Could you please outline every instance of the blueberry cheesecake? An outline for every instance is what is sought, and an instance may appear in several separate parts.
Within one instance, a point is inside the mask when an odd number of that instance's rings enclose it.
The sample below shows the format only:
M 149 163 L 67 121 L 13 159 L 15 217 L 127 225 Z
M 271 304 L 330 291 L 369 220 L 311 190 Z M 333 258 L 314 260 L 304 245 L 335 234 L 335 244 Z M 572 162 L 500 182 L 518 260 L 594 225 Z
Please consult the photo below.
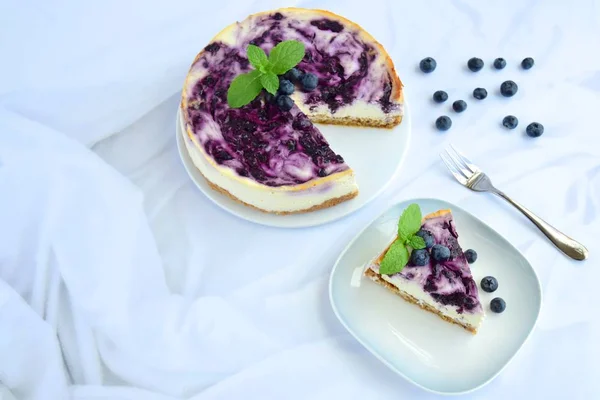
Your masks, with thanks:
M 445 321 L 457 324 L 475 335 L 485 315 L 480 299 L 477 286 L 474 280 L 466 257 L 458 242 L 458 233 L 450 210 L 441 210 L 425 216 L 422 220 L 418 205 L 411 205 L 403 212 L 398 225 L 398 233 L 388 247 L 368 264 L 364 274 L 369 278 L 410 302 L 441 317 Z
M 381 44 L 355 23 L 327 11 L 295 8 L 286 8 L 255 14 L 222 30 L 196 57 L 187 75 L 182 93 L 181 112 L 186 146 L 192 160 L 213 189 L 221 192 L 244 204 L 266 212 L 285 214 L 305 212 L 329 207 L 353 198 L 359 193 L 354 173 L 343 157 L 332 148 L 314 123 L 391 128 L 401 123 L 403 112 L 403 97 L 402 86 L 391 59 Z

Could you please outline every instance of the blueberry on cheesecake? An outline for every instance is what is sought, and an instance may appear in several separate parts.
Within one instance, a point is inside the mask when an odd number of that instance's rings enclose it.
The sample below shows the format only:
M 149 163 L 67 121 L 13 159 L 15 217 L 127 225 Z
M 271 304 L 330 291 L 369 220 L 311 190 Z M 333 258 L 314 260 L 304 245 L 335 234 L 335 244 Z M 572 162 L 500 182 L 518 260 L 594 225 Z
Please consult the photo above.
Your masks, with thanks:
M 412 204 L 404 211 L 399 220 L 397 233 L 390 244 L 368 264 L 364 274 L 372 280 L 388 289 L 411 303 L 418 305 L 423 309 L 438 315 L 445 321 L 456 324 L 475 334 L 485 315 L 479 296 L 478 288 L 474 280 L 466 257 L 458 242 L 458 233 L 450 210 L 440 210 L 422 218 L 420 209 L 417 204 Z
M 403 99 L 402 84 L 387 52 L 373 37 L 356 24 L 340 16 L 326 11 L 295 8 L 287 8 L 255 14 L 222 30 L 196 57 L 187 75 L 182 93 L 181 109 L 182 125 L 186 134 L 185 143 L 192 161 L 213 188 L 244 204 L 266 212 L 282 214 L 305 212 L 333 206 L 357 196 L 358 189 L 352 169 L 330 145 L 314 123 L 321 123 L 390 128 L 400 124 L 403 114 Z

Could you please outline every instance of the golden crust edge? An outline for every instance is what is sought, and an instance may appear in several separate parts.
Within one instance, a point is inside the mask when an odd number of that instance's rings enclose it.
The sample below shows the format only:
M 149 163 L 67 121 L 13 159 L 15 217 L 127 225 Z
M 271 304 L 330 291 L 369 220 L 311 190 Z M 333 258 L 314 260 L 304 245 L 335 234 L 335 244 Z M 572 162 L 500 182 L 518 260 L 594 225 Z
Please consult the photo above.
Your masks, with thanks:
M 477 333 L 477 328 L 471 325 L 462 323 L 443 314 L 438 310 L 425 303 L 420 302 L 408 293 L 402 291 L 395 286 L 381 278 L 380 275 L 375 272 L 372 269 L 368 268 L 364 273 L 364 275 L 376 283 L 386 288 L 395 294 L 401 297 L 408 302 L 416 305 L 423 309 L 436 315 L 445 321 L 459 326 L 468 331 L 474 335 Z
M 423 217 L 423 221 L 430 219 L 436 218 L 447 214 L 451 214 L 451 210 L 449 209 L 442 209 L 435 212 L 428 214 L 427 215 Z

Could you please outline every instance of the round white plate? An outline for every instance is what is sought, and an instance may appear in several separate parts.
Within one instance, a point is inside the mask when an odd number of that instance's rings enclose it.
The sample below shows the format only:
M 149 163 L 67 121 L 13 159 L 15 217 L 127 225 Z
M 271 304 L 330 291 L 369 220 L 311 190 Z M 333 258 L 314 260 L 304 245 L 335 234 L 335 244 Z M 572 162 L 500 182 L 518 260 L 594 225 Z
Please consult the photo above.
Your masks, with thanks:
M 329 208 L 312 212 L 292 215 L 280 215 L 265 213 L 243 205 L 210 188 L 204 178 L 193 164 L 186 150 L 184 140 L 189 140 L 184 133 L 182 118 L 178 109 L 176 124 L 176 135 L 179 152 L 184 166 L 193 182 L 212 201 L 225 210 L 239 217 L 259 224 L 277 227 L 294 228 L 314 226 L 330 222 L 348 215 L 364 206 L 378 196 L 394 178 L 400 169 L 409 147 L 411 131 L 411 120 L 408 106 L 405 102 L 403 122 L 393 129 L 361 128 L 327 125 L 318 126 L 336 153 L 340 154 L 354 171 L 359 188 L 359 195 L 353 199 Z
M 409 381 L 429 391 L 445 394 L 461 394 L 480 388 L 497 376 L 516 354 L 531 334 L 540 313 L 542 298 L 540 283 L 532 266 L 520 252 L 498 233 L 471 214 L 455 205 L 436 199 L 413 199 L 397 204 L 378 217 L 353 239 L 338 259 L 331 273 L 329 289 L 330 299 L 334 312 L 342 323 L 357 340 L 386 365 Z M 490 274 L 498 279 L 499 287 L 494 293 L 478 292 L 486 315 L 476 335 L 443 320 L 435 315 L 407 302 L 392 292 L 362 276 L 365 265 L 382 251 L 397 231 L 398 219 L 404 209 L 411 203 L 419 204 L 424 215 L 442 209 L 451 209 L 456 225 L 462 249 L 476 249 L 479 259 L 470 267 L 478 287 L 482 278 Z M 491 299 L 501 296 L 507 303 L 506 309 L 501 315 L 491 312 L 489 306 Z

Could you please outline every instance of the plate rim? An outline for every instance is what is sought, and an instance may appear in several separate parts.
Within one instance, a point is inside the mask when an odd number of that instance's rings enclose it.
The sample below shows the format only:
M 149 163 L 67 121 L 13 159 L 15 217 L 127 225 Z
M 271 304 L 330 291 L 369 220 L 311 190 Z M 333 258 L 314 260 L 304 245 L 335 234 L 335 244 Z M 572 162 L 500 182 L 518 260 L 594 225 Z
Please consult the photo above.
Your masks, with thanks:
M 326 218 L 320 218 L 308 223 L 294 223 L 289 225 L 273 223 L 267 220 L 263 220 L 259 217 L 249 216 L 244 213 L 241 213 L 223 204 L 219 199 L 216 193 L 210 193 L 198 183 L 186 164 L 184 152 L 185 146 L 182 135 L 186 132 L 182 125 L 181 110 L 180 104 L 177 107 L 177 111 L 175 121 L 176 125 L 175 134 L 179 157 L 188 176 L 200 192 L 214 204 L 223 210 L 236 217 L 255 224 L 276 228 L 291 229 L 307 228 L 319 226 L 331 223 L 346 218 L 367 206 L 382 194 L 390 186 L 393 181 L 397 179 L 405 163 L 412 140 L 412 120 L 409 104 L 405 97 L 403 105 L 404 109 L 402 124 L 408 125 L 406 136 L 406 145 L 400 155 L 398 164 L 388 180 L 373 194 L 363 204 L 344 213 L 337 214 L 332 217 Z M 253 212 L 262 214 L 262 212 L 246 207 L 249 214 Z M 277 217 L 286 218 L 285 214 Z
M 534 267 L 520 250 L 502 235 L 482 220 L 463 208 L 443 199 L 428 197 L 421 197 L 417 198 L 410 198 L 395 202 L 389 206 L 382 212 L 365 224 L 360 230 L 348 243 L 338 256 L 330 273 L 328 287 L 328 295 L 331 306 L 337 318 L 342 325 L 352 336 L 356 340 L 372 355 L 393 371 L 407 381 L 420 388 L 430 393 L 449 396 L 457 396 L 472 393 L 482 388 L 492 382 L 513 360 L 523 347 L 529 340 L 534 330 L 538 323 L 543 303 L 543 292 L 540 279 Z M 389 361 L 369 346 L 349 327 L 344 318 L 342 318 L 333 298 L 333 279 L 341 259 L 346 253 L 364 233 L 369 228 L 393 208 L 404 203 L 418 203 L 424 201 L 444 202 L 451 209 L 457 209 L 467 214 L 498 235 L 502 240 L 522 257 L 530 267 L 536 282 L 539 295 L 539 302 L 536 315 L 527 335 L 523 341 L 502 367 L 488 379 L 478 385 L 466 390 L 453 392 L 448 392 L 432 389 L 417 382 L 406 375 Z

